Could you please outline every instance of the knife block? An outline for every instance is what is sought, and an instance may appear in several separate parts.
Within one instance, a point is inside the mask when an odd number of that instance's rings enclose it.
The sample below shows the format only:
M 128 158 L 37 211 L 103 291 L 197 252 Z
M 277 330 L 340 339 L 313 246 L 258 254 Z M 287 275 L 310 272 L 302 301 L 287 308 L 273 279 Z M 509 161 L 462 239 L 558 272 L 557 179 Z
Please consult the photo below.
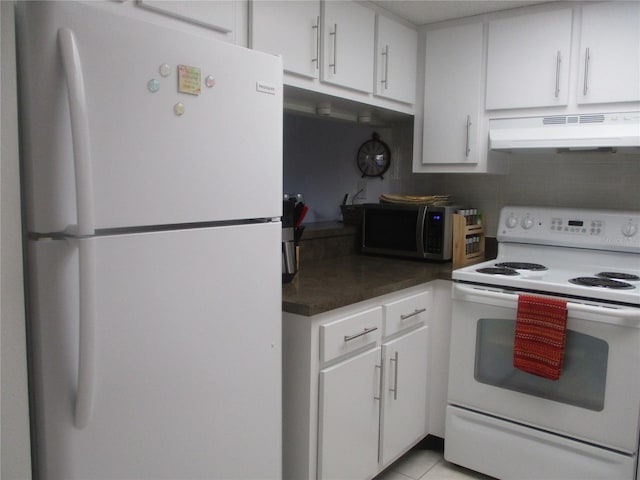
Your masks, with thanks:
M 460 214 L 453 214 L 453 268 L 460 268 L 469 265 L 481 262 L 485 260 L 485 244 L 484 225 L 475 223 L 471 225 L 467 224 L 468 217 Z

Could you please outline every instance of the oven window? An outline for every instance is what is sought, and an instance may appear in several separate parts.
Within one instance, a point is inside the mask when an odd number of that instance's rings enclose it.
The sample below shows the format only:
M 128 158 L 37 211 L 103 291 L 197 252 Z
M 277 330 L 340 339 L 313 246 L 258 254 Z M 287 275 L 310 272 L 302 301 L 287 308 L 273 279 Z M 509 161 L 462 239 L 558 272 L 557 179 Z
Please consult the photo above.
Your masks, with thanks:
M 608 357 L 608 344 L 604 340 L 569 330 L 567 331 L 563 369 L 559 380 L 555 381 L 524 372 L 513 367 L 513 345 L 515 333 L 515 321 L 507 319 L 480 319 L 478 323 L 476 343 L 475 378 L 478 382 L 576 406 L 596 411 L 603 411 Z

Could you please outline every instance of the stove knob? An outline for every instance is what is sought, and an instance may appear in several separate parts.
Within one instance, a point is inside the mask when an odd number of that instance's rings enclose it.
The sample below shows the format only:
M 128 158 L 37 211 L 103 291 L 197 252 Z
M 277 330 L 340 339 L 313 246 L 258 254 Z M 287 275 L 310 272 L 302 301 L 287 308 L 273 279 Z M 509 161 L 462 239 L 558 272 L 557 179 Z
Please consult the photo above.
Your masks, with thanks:
M 516 218 L 515 215 L 512 214 L 508 216 L 505 221 L 505 225 L 509 228 L 514 228 L 517 226 L 518 222 L 517 216 Z
M 637 233 L 638 229 L 637 225 L 634 224 L 630 222 L 625 225 L 623 225 L 622 230 L 622 234 L 626 237 L 632 237 Z
M 531 229 L 534 225 L 534 221 L 531 217 L 527 216 L 526 216 L 522 219 L 521 224 L 522 228 L 526 230 Z

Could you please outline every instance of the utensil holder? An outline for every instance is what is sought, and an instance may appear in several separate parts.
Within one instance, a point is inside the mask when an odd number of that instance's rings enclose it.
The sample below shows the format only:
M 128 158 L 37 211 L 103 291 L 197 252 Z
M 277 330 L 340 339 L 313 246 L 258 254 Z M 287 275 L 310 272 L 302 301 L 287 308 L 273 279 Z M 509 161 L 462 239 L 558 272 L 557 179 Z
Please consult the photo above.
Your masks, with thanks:
M 343 223 L 346 225 L 354 225 L 359 226 L 362 224 L 362 220 L 364 209 L 363 205 L 342 205 L 340 206 L 343 218 Z

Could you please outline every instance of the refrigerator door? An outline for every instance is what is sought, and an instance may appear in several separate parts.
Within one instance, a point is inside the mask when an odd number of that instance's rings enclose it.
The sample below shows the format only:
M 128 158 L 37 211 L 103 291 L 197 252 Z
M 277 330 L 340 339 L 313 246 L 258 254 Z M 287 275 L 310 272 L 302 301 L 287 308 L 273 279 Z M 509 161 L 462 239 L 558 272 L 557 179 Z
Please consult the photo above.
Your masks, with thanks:
M 40 480 L 281 479 L 281 342 L 280 223 L 258 224 L 65 240 L 30 241 L 33 379 Z M 79 282 L 95 282 L 95 333 L 85 360 L 93 362 L 89 382 L 93 390 L 86 427 L 74 427 L 74 412 L 77 390 L 79 335 Z M 78 279 L 78 249 L 81 242 L 91 242 L 95 258 L 95 278 Z
M 281 216 L 282 168 L 282 61 L 278 57 L 107 12 L 91 5 L 72 2 L 18 2 L 17 15 L 27 220 L 28 231 L 43 233 L 65 231 L 73 233 L 85 225 L 84 235 L 98 229 L 270 217 Z

